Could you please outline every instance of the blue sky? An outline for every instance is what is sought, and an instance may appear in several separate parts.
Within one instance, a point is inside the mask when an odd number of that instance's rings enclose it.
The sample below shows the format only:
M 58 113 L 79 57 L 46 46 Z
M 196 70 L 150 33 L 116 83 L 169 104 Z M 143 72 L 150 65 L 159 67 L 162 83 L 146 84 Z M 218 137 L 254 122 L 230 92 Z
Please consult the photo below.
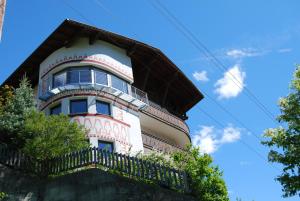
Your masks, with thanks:
M 278 201 L 282 200 L 293 201 L 300 198 L 281 198 L 281 185 L 273 179 L 280 173 L 280 166 L 275 164 L 271 165 L 267 162 L 267 148 L 261 145 L 259 140 L 263 132 L 267 128 L 278 126 L 266 113 L 253 102 L 253 96 L 273 115 L 279 115 L 277 104 L 278 98 L 287 95 L 289 91 L 288 86 L 294 70 L 300 59 L 299 43 L 300 39 L 299 8 L 300 2 L 296 0 L 284 1 L 277 0 L 269 1 L 254 0 L 248 1 L 230 0 L 226 1 L 208 0 L 193 0 L 185 1 L 167 0 L 161 1 L 217 58 L 222 64 L 225 69 L 216 66 L 184 36 L 147 0 L 118 1 L 114 0 L 57 0 L 41 1 L 37 0 L 25 1 L 8 1 L 2 39 L 0 46 L 0 82 L 2 83 L 65 18 L 73 19 L 133 38 L 152 45 L 162 50 L 194 83 L 197 87 L 211 98 L 207 97 L 190 111 L 188 123 L 195 143 L 202 146 L 203 150 L 212 154 L 214 161 L 224 172 L 224 178 L 227 184 L 231 200 L 239 197 L 246 201 Z M 229 111 L 234 117 L 230 116 L 221 107 Z M 232 75 L 238 80 L 234 85 Z M 203 111 L 215 119 L 209 118 Z

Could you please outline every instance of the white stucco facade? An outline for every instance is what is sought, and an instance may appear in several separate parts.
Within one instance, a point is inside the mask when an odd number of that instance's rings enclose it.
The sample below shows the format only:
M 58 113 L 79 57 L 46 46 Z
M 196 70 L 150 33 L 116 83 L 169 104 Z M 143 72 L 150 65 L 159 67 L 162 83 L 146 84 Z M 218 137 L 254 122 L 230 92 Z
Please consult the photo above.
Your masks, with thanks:
M 46 114 L 50 114 L 50 109 L 58 105 L 62 108 L 60 112 L 70 116 L 71 120 L 83 125 L 88 131 L 87 137 L 93 147 L 97 147 L 99 140 L 113 143 L 114 151 L 122 153 L 126 153 L 135 154 L 143 151 L 143 145 L 141 133 L 141 129 L 138 110 L 128 106 L 123 104 L 117 104 L 119 98 L 110 99 L 95 95 L 87 94 L 83 95 L 79 95 L 74 92 L 72 96 L 60 97 L 53 101 L 42 109 Z M 69 68 L 87 66 L 103 70 L 109 74 L 117 76 L 128 83 L 128 90 L 133 80 L 133 75 L 131 65 L 131 61 L 124 50 L 105 42 L 98 40 L 91 46 L 87 38 L 80 38 L 69 48 L 63 47 L 54 52 L 50 55 L 40 64 L 39 79 L 39 91 L 44 93 L 53 90 L 57 90 L 53 86 L 53 76 L 57 73 Z M 71 114 L 70 107 L 70 101 L 75 100 L 87 100 L 87 112 L 84 114 Z M 111 113 L 110 115 L 97 114 L 96 105 L 96 100 L 101 101 L 109 104 Z M 111 84 L 111 77 L 108 76 L 108 89 Z M 94 83 L 94 75 L 92 70 L 92 83 Z M 38 105 L 42 106 L 42 101 L 38 100 Z M 125 96 L 130 96 L 130 90 L 127 95 Z

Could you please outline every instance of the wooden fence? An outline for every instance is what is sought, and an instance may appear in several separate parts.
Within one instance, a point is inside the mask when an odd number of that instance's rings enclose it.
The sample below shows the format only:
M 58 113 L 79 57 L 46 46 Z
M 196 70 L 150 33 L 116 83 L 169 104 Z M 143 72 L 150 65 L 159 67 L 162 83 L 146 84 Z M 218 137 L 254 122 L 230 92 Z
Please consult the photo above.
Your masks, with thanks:
M 94 147 L 66 154 L 62 156 L 46 161 L 40 161 L 34 160 L 20 152 L 1 146 L 0 147 L 0 163 L 9 166 L 13 168 L 32 173 L 42 176 L 53 175 L 68 171 L 90 166 L 94 165 L 103 167 L 108 170 L 113 170 L 126 176 L 132 178 L 140 179 L 153 182 L 166 188 L 178 190 L 182 192 L 189 192 L 189 187 L 186 172 L 167 167 L 138 158 L 123 154 L 111 152 Z

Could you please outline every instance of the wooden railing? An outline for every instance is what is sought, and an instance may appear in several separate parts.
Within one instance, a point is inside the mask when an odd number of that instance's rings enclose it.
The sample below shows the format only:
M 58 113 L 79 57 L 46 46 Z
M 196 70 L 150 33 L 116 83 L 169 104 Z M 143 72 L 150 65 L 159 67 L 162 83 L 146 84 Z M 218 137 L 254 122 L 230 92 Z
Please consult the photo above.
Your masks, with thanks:
M 51 175 L 55 175 L 60 173 L 93 165 L 97 166 L 98 165 L 109 170 L 114 170 L 129 177 L 153 182 L 161 186 L 177 190 L 183 192 L 189 192 L 188 182 L 186 172 L 167 167 L 138 158 L 123 154 L 110 152 L 105 150 L 99 149 L 95 147 L 81 150 L 76 152 L 74 152 L 46 161 L 38 161 L 31 158 L 18 151 L 12 150 L 2 146 L 0 149 L 0 163 L 21 170 L 30 172 L 42 176 Z

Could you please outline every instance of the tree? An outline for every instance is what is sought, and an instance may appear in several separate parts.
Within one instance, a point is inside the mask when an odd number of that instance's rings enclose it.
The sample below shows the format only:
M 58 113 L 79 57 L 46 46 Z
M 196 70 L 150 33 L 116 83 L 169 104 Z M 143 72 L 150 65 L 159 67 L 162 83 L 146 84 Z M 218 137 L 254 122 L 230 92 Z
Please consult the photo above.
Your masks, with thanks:
M 23 151 L 28 155 L 39 160 L 45 160 L 73 151 L 88 147 L 88 143 L 85 138 L 85 131 L 82 127 L 75 123 L 70 122 L 69 116 L 61 115 L 47 116 L 42 112 L 37 111 L 35 104 L 35 100 L 33 90 L 27 78 L 22 79 L 18 88 L 14 90 L 13 96 L 9 99 L 9 90 L 4 90 L 8 93 L 1 93 L 0 98 L 4 96 L 2 103 L 4 103 L 2 112 L 0 114 L 0 140 L 12 147 Z
M 213 161 L 210 155 L 206 154 L 201 154 L 199 148 L 195 147 L 189 146 L 186 152 L 181 152 L 183 151 L 173 153 L 172 158 L 174 162 L 175 166 L 186 171 L 191 178 L 191 186 L 192 194 L 196 196 L 198 200 L 205 201 L 229 201 L 227 189 L 224 181 L 222 177 L 223 173 L 219 169 L 217 166 L 213 166 L 212 163 Z
M 8 85 L 5 85 L 0 88 L 0 112 L 3 112 L 3 109 L 7 104 L 13 97 L 13 89 L 12 87 Z
M 199 201 L 229 201 L 226 185 L 222 177 L 222 173 L 217 166 L 212 165 L 213 159 L 207 154 L 201 154 L 199 148 L 190 146 L 189 145 L 186 151 L 180 151 L 172 153 L 170 156 L 162 154 L 153 153 L 149 155 L 143 156 L 144 159 L 152 162 L 159 163 L 165 166 L 183 170 L 190 176 L 190 182 L 191 194 L 195 196 Z
M 54 115 L 46 116 L 43 112 L 39 112 L 32 110 L 26 117 L 24 125 L 25 129 L 23 138 L 25 142 L 24 146 L 22 149 L 26 154 L 31 156 L 39 160 L 48 160 L 52 158 L 85 148 L 88 148 L 89 145 L 85 137 L 84 129 L 75 122 L 71 122 L 68 116 L 62 114 L 58 115 Z
M 13 96 L 10 92 L 11 87 L 6 87 L 3 94 L 2 92 L 3 102 L 1 103 L 5 103 L 2 108 L 2 111 L 0 117 L 0 129 L 1 139 L 3 140 L 11 146 L 16 147 L 22 146 L 23 143 L 18 136 L 22 135 L 24 128 L 24 122 L 26 113 L 31 110 L 35 109 L 35 102 L 33 90 L 27 78 L 25 76 L 20 82 L 19 87 L 13 91 Z
M 284 165 L 282 174 L 275 178 L 282 184 L 284 194 L 282 195 L 285 197 L 293 196 L 298 194 L 300 198 L 300 67 L 298 67 L 294 74 L 294 78 L 290 86 L 291 90 L 290 94 L 283 98 L 279 99 L 279 106 L 282 114 L 277 117 L 278 121 L 284 125 L 277 128 L 269 129 L 265 130 L 264 136 L 268 139 L 262 142 L 265 145 L 271 148 L 271 149 L 268 155 L 268 160 L 271 162 L 275 162 Z

